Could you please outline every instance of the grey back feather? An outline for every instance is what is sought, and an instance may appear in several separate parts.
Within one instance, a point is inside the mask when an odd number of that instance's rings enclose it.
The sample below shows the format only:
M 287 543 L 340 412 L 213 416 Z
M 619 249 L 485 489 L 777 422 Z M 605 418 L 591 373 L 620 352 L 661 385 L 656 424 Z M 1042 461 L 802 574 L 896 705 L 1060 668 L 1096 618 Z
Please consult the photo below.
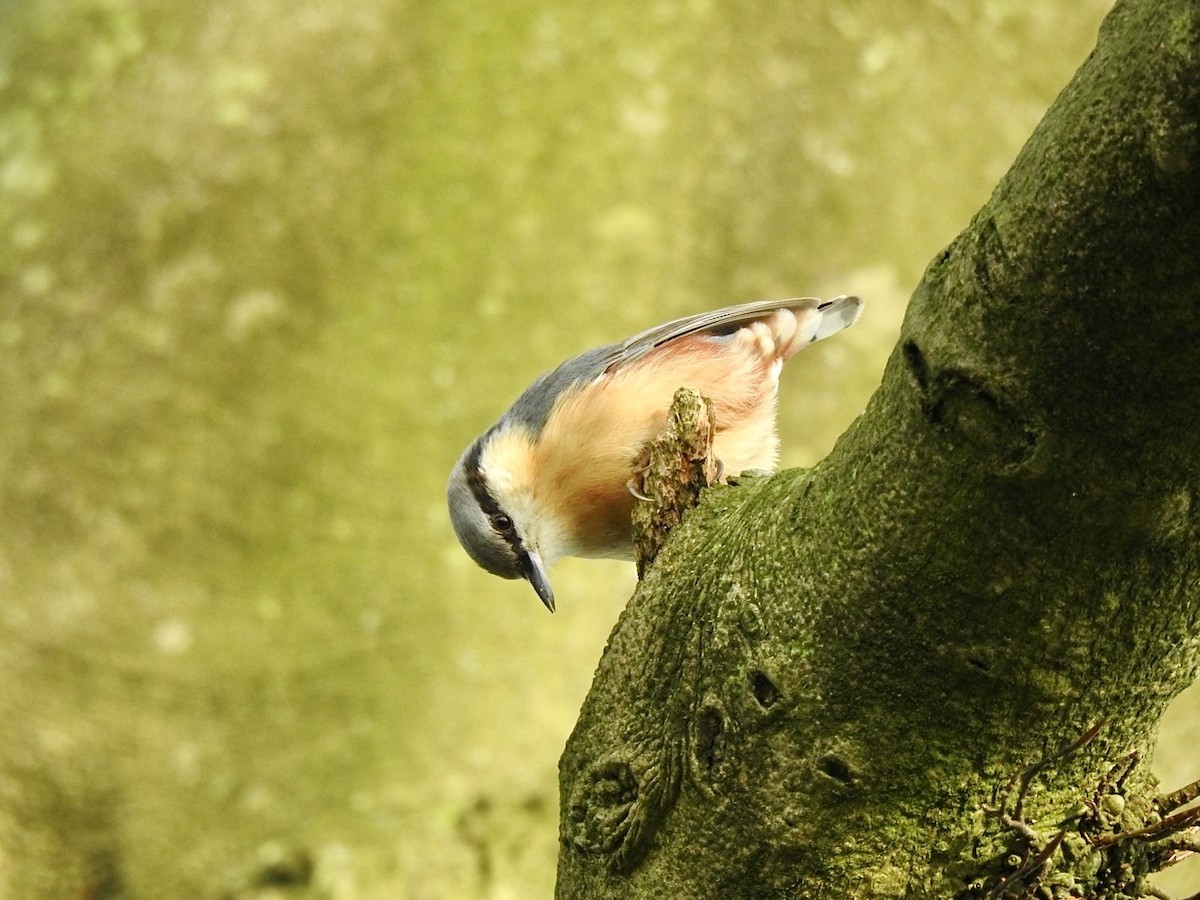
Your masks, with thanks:
M 523 425 L 533 434 L 540 434 L 544 427 L 556 400 L 563 392 L 574 386 L 592 382 L 604 372 L 620 348 L 620 343 L 592 349 L 563 363 L 553 371 L 539 377 L 517 399 L 495 427 L 500 427 L 508 421 Z

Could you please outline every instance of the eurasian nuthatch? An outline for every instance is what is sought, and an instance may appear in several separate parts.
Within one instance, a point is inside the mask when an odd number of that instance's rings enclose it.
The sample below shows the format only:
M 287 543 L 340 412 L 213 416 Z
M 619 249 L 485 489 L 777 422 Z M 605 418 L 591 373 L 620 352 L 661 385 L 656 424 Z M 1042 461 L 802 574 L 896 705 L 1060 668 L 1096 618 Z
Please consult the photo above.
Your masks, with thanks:
M 625 341 L 589 350 L 537 379 L 492 427 L 470 444 L 451 473 L 447 493 L 452 525 L 464 549 L 481 567 L 504 578 L 527 578 L 549 611 L 554 611 L 554 598 L 545 567 L 562 556 L 632 558 L 631 513 L 634 499 L 628 488 L 637 455 L 662 429 L 676 389 L 695 388 L 713 402 L 716 432 L 712 451 L 726 473 L 773 468 L 778 450 L 774 405 L 782 363 L 798 351 L 855 323 L 863 305 L 857 297 L 842 296 L 826 302 L 811 298 L 755 302 L 690 316 L 652 328 Z

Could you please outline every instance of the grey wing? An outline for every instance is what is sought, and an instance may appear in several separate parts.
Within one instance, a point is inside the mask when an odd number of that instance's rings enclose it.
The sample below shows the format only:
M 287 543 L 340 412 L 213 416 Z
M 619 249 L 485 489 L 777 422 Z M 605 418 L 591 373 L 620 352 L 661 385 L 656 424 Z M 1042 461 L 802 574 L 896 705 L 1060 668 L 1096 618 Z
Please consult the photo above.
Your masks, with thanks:
M 728 334 L 779 309 L 786 308 L 798 311 L 817 309 L 822 311 L 823 318 L 812 340 L 818 340 L 844 328 L 856 320 L 861 308 L 861 301 L 855 297 L 842 296 L 824 302 L 814 297 L 751 302 L 693 315 L 665 323 L 640 333 L 620 343 L 595 348 L 565 362 L 553 371 L 538 378 L 515 402 L 502 419 L 521 423 L 537 434 L 543 428 L 556 401 L 563 393 L 594 381 L 604 374 L 633 363 L 661 345 L 689 334 L 706 333 L 717 335 Z
M 684 336 L 701 332 L 717 335 L 728 334 L 779 309 L 803 310 L 820 309 L 825 315 L 833 314 L 837 317 L 828 327 L 819 329 L 813 340 L 821 338 L 853 323 L 861 310 L 861 301 L 856 297 L 840 296 L 827 302 L 816 298 L 798 298 L 752 302 L 723 308 L 689 316 L 656 326 L 630 338 L 622 344 L 608 348 L 613 354 L 603 370 L 608 371 L 634 362 L 661 345 Z

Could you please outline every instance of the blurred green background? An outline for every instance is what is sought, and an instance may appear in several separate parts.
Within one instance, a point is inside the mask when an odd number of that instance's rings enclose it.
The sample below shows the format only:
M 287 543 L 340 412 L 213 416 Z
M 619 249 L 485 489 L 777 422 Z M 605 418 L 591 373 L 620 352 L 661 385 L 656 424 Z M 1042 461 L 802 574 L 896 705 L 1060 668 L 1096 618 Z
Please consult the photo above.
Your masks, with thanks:
M 548 616 L 528 586 L 487 577 L 458 548 L 443 514 L 443 480 L 461 449 L 537 374 L 569 355 L 687 312 L 758 298 L 856 291 L 869 300 L 862 323 L 795 360 L 784 379 L 781 413 L 785 465 L 817 462 L 871 395 L 920 272 L 980 206 L 1054 96 L 1091 49 L 1107 0 L 966 0 L 745 2 L 614 0 L 594 4 L 287 0 L 217 3 L 168 0 L 12 0 L 0 6 L 0 817 L 0 900 L 139 898 L 518 898 L 551 896 L 557 843 L 556 762 L 611 626 L 634 584 L 627 565 L 569 560 L 555 570 L 560 613 Z M 1171 788 L 1195 778 L 1196 716 L 1177 704 L 1157 766 Z

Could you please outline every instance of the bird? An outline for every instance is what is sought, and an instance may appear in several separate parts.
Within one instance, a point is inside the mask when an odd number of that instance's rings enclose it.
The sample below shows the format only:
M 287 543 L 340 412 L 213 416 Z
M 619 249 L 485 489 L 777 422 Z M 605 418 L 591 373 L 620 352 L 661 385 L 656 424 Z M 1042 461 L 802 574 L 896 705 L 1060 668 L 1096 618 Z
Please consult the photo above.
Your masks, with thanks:
M 468 445 L 451 471 L 446 490 L 452 529 L 469 556 L 486 571 L 505 578 L 527 580 L 550 613 L 556 607 L 547 567 L 564 556 L 633 559 L 631 514 L 635 498 L 630 486 L 637 455 L 665 426 L 675 390 L 692 387 L 712 401 L 715 423 L 713 453 L 721 472 L 735 475 L 748 470 L 773 470 L 777 460 L 776 397 L 782 364 L 800 349 L 851 326 L 862 313 L 862 300 L 846 294 L 827 301 L 809 297 L 743 303 L 666 322 L 620 342 L 590 349 L 536 379 L 492 426 Z

